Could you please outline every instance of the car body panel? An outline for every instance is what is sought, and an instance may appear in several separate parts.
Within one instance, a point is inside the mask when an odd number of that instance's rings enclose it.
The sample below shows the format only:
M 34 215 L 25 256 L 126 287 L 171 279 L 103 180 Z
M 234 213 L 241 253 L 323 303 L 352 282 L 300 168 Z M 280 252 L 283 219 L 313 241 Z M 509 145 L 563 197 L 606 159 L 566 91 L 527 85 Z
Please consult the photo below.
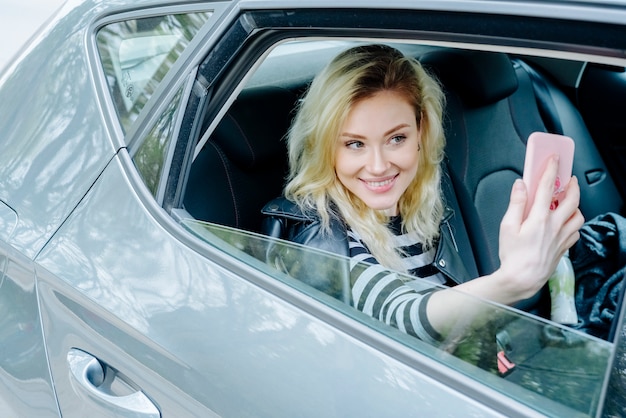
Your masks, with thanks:
M 54 387 L 49 371 L 44 338 L 40 320 L 40 315 L 33 262 L 3 242 L 0 242 L 0 274 L 4 273 L 0 287 L 0 337 L 2 341 L 2 354 L 0 358 L 0 409 L 5 416 L 35 416 L 48 417 L 59 416 Z
M 0 80 L 0 124 L 3 128 L 0 140 L 0 198 L 16 212 L 19 218 L 10 244 L 32 259 L 81 199 L 115 152 L 104 122 L 99 102 L 93 94 L 93 83 L 85 50 L 86 29 L 83 20 L 77 21 L 73 13 L 62 17 L 30 46 L 29 53 L 7 69 Z M 17 159 L 15 155 L 22 155 L 24 159 Z
M 0 75 L 0 98 L 23 98 L 19 100 L 0 99 L 0 125 L 4 127 L 0 137 L 0 177 L 4 179 L 0 184 L 0 198 L 18 214 L 19 218 L 11 244 L 33 258 L 77 204 L 118 149 L 124 145 L 121 129 L 100 76 L 91 39 L 96 21 L 111 13 L 126 10 L 113 2 L 105 7 L 86 0 L 73 8 L 68 4 L 29 45 L 24 53 Z M 128 14 L 127 18 L 148 16 L 152 13 L 171 13 L 179 9 L 172 9 L 170 2 L 139 2 L 151 7 L 161 7 L 148 12 L 140 10 Z M 203 7 L 189 5 L 181 10 L 211 10 L 210 3 Z M 24 161 L 16 160 L 14 155 L 24 155 Z M 44 165 L 48 166 L 45 172 L 37 171 Z M 24 86 L 31 86 L 25 96 Z
M 17 214 L 11 207 L 0 201 L 0 239 L 5 242 L 8 242 L 14 231 L 17 224 L 18 219 Z

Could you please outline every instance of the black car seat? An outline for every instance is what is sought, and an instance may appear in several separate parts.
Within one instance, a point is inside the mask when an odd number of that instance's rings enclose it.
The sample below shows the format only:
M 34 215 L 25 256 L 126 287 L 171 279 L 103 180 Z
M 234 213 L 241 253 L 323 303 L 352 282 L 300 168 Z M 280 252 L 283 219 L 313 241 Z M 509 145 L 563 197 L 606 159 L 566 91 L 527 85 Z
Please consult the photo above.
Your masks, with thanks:
M 521 61 L 512 61 L 507 54 L 453 49 L 427 52 L 420 60 L 443 84 L 447 99 L 445 125 L 447 142 L 446 149 L 450 175 L 473 248 L 479 274 L 489 274 L 499 267 L 498 246 L 499 225 L 508 204 L 508 199 L 513 182 L 522 175 L 527 137 L 534 131 L 546 131 L 558 129 L 575 140 L 576 148 L 574 171 L 581 183 L 581 210 L 587 219 L 608 211 L 621 212 L 622 201 L 612 180 L 609 175 L 577 110 L 556 85 L 536 71 L 529 73 L 530 67 Z M 548 304 L 539 301 L 543 295 L 539 294 L 529 300 L 521 303 L 517 307 L 546 316 Z
M 286 144 L 283 138 L 287 132 L 291 122 L 292 113 L 297 99 L 296 95 L 288 90 L 276 87 L 259 87 L 243 90 L 217 127 L 192 164 L 183 202 L 185 209 L 195 218 L 259 233 L 262 218 L 261 209 L 268 201 L 281 193 L 287 169 L 287 157 Z

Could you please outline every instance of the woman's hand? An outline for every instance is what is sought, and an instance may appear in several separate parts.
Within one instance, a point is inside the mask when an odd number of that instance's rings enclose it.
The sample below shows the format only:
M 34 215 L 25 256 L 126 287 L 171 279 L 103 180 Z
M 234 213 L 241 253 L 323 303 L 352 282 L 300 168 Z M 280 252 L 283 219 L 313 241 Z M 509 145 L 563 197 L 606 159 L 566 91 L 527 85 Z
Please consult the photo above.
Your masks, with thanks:
M 428 319 L 437 331 L 445 335 L 459 319 L 476 321 L 484 306 L 480 303 L 472 303 L 473 299 L 465 297 L 464 293 L 503 304 L 510 305 L 531 297 L 540 290 L 554 271 L 561 257 L 579 238 L 579 229 L 583 226 L 584 219 L 579 209 L 580 191 L 576 177 L 572 177 L 567 187 L 565 197 L 554 210 L 550 210 L 558 166 L 558 159 L 552 158 L 542 176 L 533 205 L 527 218 L 523 218 L 528 199 L 525 184 L 518 179 L 512 187 L 509 205 L 501 223 L 499 241 L 500 268 L 490 275 L 480 277 L 461 284 L 453 288 L 434 293 L 430 298 L 427 308 Z M 464 309 L 449 309 L 453 305 Z
M 511 304 L 534 295 L 545 283 L 555 269 L 561 257 L 579 238 L 579 230 L 585 221 L 579 209 L 580 191 L 577 178 L 572 176 L 566 190 L 565 197 L 554 210 L 550 209 L 558 167 L 558 158 L 552 157 L 540 181 L 534 203 L 526 219 L 522 219 L 528 199 L 525 184 L 518 179 L 513 186 L 509 206 L 500 225 L 499 250 L 501 266 L 494 276 L 502 287 L 498 298 L 501 303 Z

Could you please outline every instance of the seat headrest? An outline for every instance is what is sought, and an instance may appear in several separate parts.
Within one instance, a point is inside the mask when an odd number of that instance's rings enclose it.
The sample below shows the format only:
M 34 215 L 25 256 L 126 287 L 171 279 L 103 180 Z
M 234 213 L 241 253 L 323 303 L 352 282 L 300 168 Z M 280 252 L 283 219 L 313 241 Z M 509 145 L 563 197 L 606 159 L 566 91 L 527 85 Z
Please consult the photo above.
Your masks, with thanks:
M 245 90 L 241 93 L 222 120 L 212 135 L 211 139 L 224 153 L 231 162 L 243 169 L 258 168 L 276 162 L 277 158 L 283 159 L 286 152 L 286 146 L 283 139 L 291 123 L 292 111 L 296 103 L 296 95 L 288 90 L 276 87 L 259 87 Z
M 518 87 L 518 82 L 513 64 L 508 56 L 503 53 L 450 49 L 429 52 L 420 58 L 420 62 L 428 69 L 437 76 L 444 86 L 457 92 L 463 101 L 470 106 L 482 106 L 494 103 L 507 97 L 516 91 Z

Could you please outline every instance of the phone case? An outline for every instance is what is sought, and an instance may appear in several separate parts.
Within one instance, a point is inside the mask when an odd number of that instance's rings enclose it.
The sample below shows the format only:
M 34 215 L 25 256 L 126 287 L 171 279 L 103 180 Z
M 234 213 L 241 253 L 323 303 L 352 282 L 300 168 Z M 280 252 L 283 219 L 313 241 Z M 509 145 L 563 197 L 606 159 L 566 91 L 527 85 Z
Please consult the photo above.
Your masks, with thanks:
M 559 154 L 559 166 L 557 176 L 554 187 L 554 193 L 550 208 L 555 209 L 564 196 L 565 190 L 572 175 L 572 170 L 575 146 L 572 138 L 562 135 L 552 134 L 540 132 L 534 132 L 528 137 L 523 176 L 523 180 L 526 186 L 528 194 L 528 200 L 525 211 L 524 218 L 528 215 L 535 199 L 538 184 L 547 166 L 550 157 L 556 154 Z

